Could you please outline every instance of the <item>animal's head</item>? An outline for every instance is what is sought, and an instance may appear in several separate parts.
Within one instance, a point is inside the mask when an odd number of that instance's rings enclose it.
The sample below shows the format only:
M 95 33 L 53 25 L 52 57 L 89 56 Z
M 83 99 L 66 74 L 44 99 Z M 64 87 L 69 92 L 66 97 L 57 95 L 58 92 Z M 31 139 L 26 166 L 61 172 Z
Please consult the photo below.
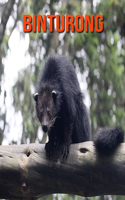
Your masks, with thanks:
M 58 105 L 58 92 L 54 90 L 49 90 L 45 89 L 41 91 L 39 92 L 41 93 L 35 93 L 34 95 L 34 99 L 36 103 L 36 106 L 37 116 L 41 124 L 42 128 L 45 133 L 49 131 L 50 128 L 54 125 L 56 118 L 58 114 L 57 103 Z

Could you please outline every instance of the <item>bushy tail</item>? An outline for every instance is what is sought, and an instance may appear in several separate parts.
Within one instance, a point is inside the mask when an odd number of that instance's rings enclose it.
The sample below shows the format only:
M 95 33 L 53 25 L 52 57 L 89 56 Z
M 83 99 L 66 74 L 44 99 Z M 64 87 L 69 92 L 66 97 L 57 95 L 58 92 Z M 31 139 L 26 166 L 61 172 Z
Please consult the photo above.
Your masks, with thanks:
M 98 152 L 102 153 L 103 154 L 110 154 L 118 145 L 118 144 L 123 142 L 124 140 L 124 132 L 121 127 L 115 127 L 117 128 L 109 129 L 103 129 L 99 130 L 97 134 L 95 135 L 94 140 L 94 144 Z

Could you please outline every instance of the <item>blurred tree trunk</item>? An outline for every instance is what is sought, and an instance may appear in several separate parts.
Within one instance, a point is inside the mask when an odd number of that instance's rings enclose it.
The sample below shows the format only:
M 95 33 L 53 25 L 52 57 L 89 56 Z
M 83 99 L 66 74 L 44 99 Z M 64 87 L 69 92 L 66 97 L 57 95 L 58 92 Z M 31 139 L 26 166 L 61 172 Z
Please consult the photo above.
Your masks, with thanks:
M 1 78 L 4 71 L 4 66 L 2 64 L 2 53 L 1 46 L 3 39 L 7 23 L 9 18 L 11 14 L 12 9 L 15 2 L 15 0 L 9 0 L 6 4 L 3 11 L 1 18 L 0 29 L 0 95 L 2 90 L 1 85 Z M 3 140 L 4 134 L 4 132 L 6 124 L 6 111 L 5 113 L 1 113 L 1 107 L 0 110 L 0 119 L 2 123 L 3 121 L 3 125 L 2 129 L 0 126 L 0 143 L 1 145 Z M 4 94 L 4 98 L 5 100 L 6 93 L 5 91 Z
M 13 8 L 13 6 L 15 2 L 15 0 L 9 0 L 6 4 L 3 11 L 1 19 L 0 28 L 0 82 L 1 82 L 2 68 L 2 59 L 1 54 L 2 56 L 1 50 L 1 46 L 3 39 L 6 28 L 7 23 L 9 18 L 11 14 L 11 12 Z M 1 92 L 1 84 L 0 85 L 0 94 Z
M 8 20 L 11 14 L 12 8 L 13 10 L 13 6 L 15 2 L 15 0 L 9 0 L 6 4 L 2 14 L 0 28 L 0 46 L 1 44 L 2 43 L 4 34 Z

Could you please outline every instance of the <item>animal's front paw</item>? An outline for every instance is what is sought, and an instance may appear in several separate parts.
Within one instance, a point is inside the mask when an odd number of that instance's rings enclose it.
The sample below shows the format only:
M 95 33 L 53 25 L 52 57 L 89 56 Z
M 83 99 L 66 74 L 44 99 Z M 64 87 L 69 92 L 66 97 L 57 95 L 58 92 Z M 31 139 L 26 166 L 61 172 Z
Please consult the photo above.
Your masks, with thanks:
M 53 152 L 54 147 L 53 143 L 48 142 L 45 144 L 45 148 L 47 156 L 50 156 Z
M 62 153 L 63 159 L 65 157 L 66 159 L 69 153 L 69 151 L 70 145 L 65 143 L 65 144 L 62 145 Z

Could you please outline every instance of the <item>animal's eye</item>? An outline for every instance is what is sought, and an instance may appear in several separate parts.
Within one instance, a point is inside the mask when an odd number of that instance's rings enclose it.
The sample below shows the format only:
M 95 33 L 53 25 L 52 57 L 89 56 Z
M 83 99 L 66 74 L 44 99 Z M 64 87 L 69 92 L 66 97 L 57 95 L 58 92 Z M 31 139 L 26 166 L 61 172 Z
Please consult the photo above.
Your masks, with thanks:
M 47 111 L 48 115 L 50 115 L 50 111 L 49 110 Z
M 49 108 L 47 108 L 47 114 L 50 116 L 51 113 Z

